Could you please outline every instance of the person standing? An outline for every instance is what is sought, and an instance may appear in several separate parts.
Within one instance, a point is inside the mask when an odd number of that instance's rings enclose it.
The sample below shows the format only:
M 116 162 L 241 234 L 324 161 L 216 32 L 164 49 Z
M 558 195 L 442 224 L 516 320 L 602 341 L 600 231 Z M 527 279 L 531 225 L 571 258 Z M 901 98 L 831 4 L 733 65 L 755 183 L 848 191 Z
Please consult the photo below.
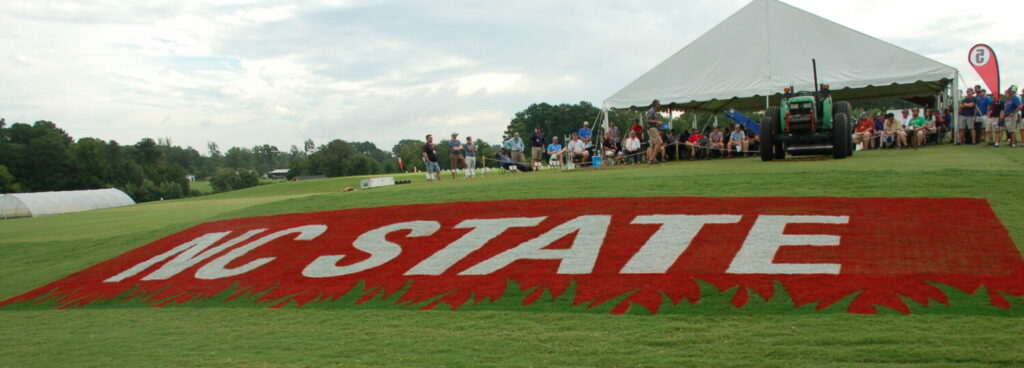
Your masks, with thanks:
M 439 173 L 440 169 L 438 162 L 436 151 L 436 145 L 434 144 L 432 135 L 426 135 L 426 142 L 423 147 L 422 155 L 426 168 L 427 173 L 426 175 L 428 181 L 441 180 Z
M 1005 129 L 1012 140 L 1010 147 L 1016 148 L 1021 140 L 1019 129 L 1020 119 L 1020 113 L 1023 107 L 1021 96 L 1016 95 L 1017 90 L 1017 86 L 1013 84 L 1006 92 L 1006 97 L 1004 109 L 1000 115 L 1000 119 L 1004 119 Z
M 993 145 L 995 142 L 994 126 L 995 119 L 990 118 L 990 107 L 993 102 L 992 97 L 988 96 L 986 90 L 982 89 L 976 96 L 976 105 L 977 109 L 976 124 L 981 122 L 982 133 L 984 138 L 988 145 Z
M 450 142 L 449 140 L 450 158 L 450 169 L 453 179 L 457 179 L 457 170 L 461 168 L 466 169 L 466 162 L 464 158 L 464 147 L 458 139 L 459 132 L 452 132 Z
M 964 98 L 959 106 L 959 113 L 960 117 L 957 126 L 959 130 L 959 138 L 956 143 L 957 145 L 965 143 L 966 133 L 969 129 L 973 145 L 977 143 L 977 138 L 974 131 L 974 126 L 977 114 L 976 105 L 976 100 L 974 94 L 974 90 L 968 89 L 966 92 L 966 97 Z
M 611 136 L 612 141 L 616 143 L 617 146 L 621 146 L 622 134 L 617 126 L 614 121 L 609 121 L 610 129 L 609 127 L 609 132 Z
M 1005 130 L 1005 119 L 1001 119 L 1000 116 L 1005 108 L 1005 98 L 1000 98 L 1000 93 L 995 93 L 991 96 L 993 99 L 992 105 L 988 109 L 988 115 L 986 118 L 990 120 L 992 125 L 991 132 L 992 136 L 990 138 L 995 144 L 990 144 L 995 147 L 999 147 L 1001 141 L 1003 136 L 1001 131 Z
M 538 125 L 530 135 L 531 147 L 531 155 L 532 163 L 535 168 L 539 167 L 542 161 L 545 143 L 545 138 Z
M 518 132 L 515 132 L 513 136 L 508 140 L 503 145 L 505 149 L 509 152 L 511 156 L 510 158 L 517 163 L 526 164 L 527 161 L 523 152 L 524 150 L 524 143 L 520 136 Z
M 660 128 L 662 124 L 658 117 L 658 110 L 661 106 L 659 100 L 656 99 L 652 101 L 650 109 L 646 112 L 646 122 L 648 126 L 648 140 L 649 144 L 648 151 L 648 163 L 652 164 L 656 162 L 657 154 L 662 151 L 663 142 L 661 135 Z
M 465 152 L 465 161 L 466 167 L 465 174 L 466 178 L 475 178 L 475 171 L 477 151 L 477 147 L 472 138 L 473 137 L 467 136 L 466 141 L 464 148 Z

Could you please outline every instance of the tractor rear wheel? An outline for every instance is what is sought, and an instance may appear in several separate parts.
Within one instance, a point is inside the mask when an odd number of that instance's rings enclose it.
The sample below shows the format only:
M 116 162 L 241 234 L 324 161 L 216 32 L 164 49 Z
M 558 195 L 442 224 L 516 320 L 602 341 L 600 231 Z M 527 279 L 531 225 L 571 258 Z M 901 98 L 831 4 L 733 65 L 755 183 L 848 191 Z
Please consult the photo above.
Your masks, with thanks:
M 779 108 L 777 107 L 769 107 L 765 112 L 763 120 L 762 118 L 760 144 L 760 155 L 762 161 L 771 161 L 775 158 L 778 158 L 778 152 L 773 152 L 776 147 L 774 140 L 774 136 L 778 130 Z
M 849 133 L 849 118 L 847 114 L 843 113 L 836 113 L 833 118 L 833 129 L 832 133 L 833 149 L 833 157 L 836 159 L 842 159 L 847 157 L 851 144 L 852 137 Z

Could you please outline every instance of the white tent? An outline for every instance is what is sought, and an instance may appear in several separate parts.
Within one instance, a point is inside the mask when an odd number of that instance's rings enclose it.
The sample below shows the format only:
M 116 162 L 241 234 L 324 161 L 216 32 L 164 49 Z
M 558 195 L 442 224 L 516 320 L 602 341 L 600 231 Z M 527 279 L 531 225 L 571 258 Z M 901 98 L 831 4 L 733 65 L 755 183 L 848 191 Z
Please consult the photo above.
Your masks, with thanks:
M 957 70 L 951 67 L 864 34 L 776 0 L 755 0 L 604 101 L 604 109 L 648 106 L 653 99 L 659 99 L 664 106 L 693 110 L 722 111 L 730 107 L 744 110 L 764 108 L 768 103 L 777 104 L 784 88 L 792 86 L 797 90 L 814 90 L 811 59 L 816 59 L 819 82 L 829 84 L 835 100 L 894 98 L 914 99 L 935 105 L 939 94 L 951 85 L 956 90 Z
M 134 205 L 135 203 L 128 195 L 117 189 L 100 189 L 98 190 L 87 190 L 54 192 L 14 193 L 0 195 L 0 219 L 23 217 L 33 217 L 106 208 Z

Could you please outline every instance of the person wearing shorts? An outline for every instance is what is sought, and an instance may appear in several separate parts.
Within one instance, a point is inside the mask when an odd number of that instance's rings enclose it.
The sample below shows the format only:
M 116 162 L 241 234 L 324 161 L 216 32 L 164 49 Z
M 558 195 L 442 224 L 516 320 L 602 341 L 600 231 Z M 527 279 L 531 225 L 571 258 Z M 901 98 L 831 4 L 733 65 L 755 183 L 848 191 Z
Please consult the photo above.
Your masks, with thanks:
M 976 108 L 977 112 L 976 123 L 981 125 L 983 137 L 989 145 L 993 145 L 995 141 L 994 124 L 997 119 L 991 118 L 990 109 L 993 102 L 992 97 L 987 95 L 987 91 L 983 89 L 976 95 Z
M 531 147 L 531 158 L 532 162 L 535 167 L 539 166 L 542 161 L 545 143 L 545 138 L 538 125 L 534 130 L 530 137 Z
M 648 160 L 649 163 L 654 163 L 656 159 L 658 152 L 661 152 L 663 142 L 660 130 L 662 123 L 658 118 L 658 110 L 661 106 L 659 100 L 653 100 L 650 108 L 646 114 L 646 121 L 648 125 L 648 142 L 649 144 L 647 152 Z
M 957 145 L 965 143 L 966 133 L 969 129 L 971 133 L 972 144 L 977 143 L 977 137 L 975 136 L 974 127 L 977 115 L 976 110 L 976 100 L 974 96 L 974 90 L 968 89 L 966 92 L 966 97 L 964 98 L 959 106 L 959 120 L 956 128 L 959 129 L 959 136 L 956 143 Z
M 465 169 L 467 165 L 463 155 L 465 149 L 457 137 L 460 133 L 456 132 L 452 132 L 450 142 L 449 140 L 450 156 L 450 169 L 453 180 L 458 178 L 456 173 L 459 168 Z
M 477 153 L 477 148 L 473 141 L 472 137 L 467 136 L 465 146 L 464 144 L 465 158 L 465 166 L 466 164 L 465 177 L 468 178 L 474 178 L 475 176 L 476 159 Z
M 1012 140 L 1010 147 L 1016 148 L 1020 142 L 1020 134 L 1019 130 L 1021 110 L 1024 108 L 1021 97 L 1016 95 L 1016 85 L 1010 87 L 1006 92 L 1006 98 L 1003 112 L 999 115 L 1005 121 L 1005 129 Z
M 427 180 L 431 182 L 434 180 L 441 180 L 439 173 L 440 169 L 436 152 L 436 146 L 433 142 L 432 135 L 428 134 L 426 137 L 426 144 L 424 144 L 422 155 L 426 167 L 427 175 L 426 173 Z

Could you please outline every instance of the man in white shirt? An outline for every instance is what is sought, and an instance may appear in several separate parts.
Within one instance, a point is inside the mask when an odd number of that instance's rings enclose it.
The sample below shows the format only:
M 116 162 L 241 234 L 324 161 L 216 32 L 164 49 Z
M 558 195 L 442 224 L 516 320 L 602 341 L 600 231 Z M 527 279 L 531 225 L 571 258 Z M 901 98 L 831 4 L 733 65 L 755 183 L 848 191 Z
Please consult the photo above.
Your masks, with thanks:
M 576 162 L 577 159 L 583 159 L 579 162 L 586 162 L 589 158 L 589 153 L 586 149 L 586 145 L 579 137 L 577 133 L 572 133 L 572 140 L 568 143 L 568 148 L 572 155 L 573 162 Z

